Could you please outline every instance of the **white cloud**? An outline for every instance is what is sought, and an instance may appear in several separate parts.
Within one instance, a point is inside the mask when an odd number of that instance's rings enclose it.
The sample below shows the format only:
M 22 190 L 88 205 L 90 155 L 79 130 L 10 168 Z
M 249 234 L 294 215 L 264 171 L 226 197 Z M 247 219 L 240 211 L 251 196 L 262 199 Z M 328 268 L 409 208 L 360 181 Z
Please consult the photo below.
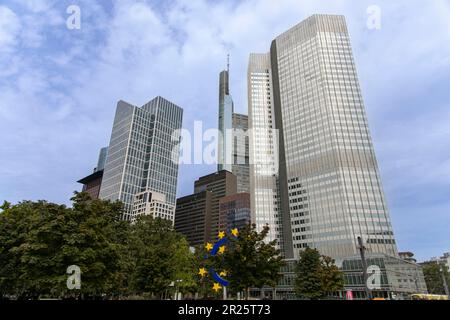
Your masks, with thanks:
M 18 42 L 18 35 L 20 31 L 20 21 L 16 14 L 12 10 L 5 6 L 0 6 L 0 52 L 10 52 Z

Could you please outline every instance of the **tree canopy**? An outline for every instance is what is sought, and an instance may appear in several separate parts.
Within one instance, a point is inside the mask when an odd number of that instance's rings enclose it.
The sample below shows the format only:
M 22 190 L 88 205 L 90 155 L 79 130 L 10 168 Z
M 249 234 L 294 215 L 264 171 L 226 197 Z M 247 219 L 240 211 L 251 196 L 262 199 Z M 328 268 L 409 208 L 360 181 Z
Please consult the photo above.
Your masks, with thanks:
M 62 298 L 71 296 L 88 298 L 107 296 L 126 296 L 134 293 L 152 296 L 161 295 L 174 280 L 183 279 L 183 289 L 194 286 L 194 261 L 185 238 L 174 231 L 170 222 L 146 216 L 139 218 L 134 225 L 120 219 L 123 212 L 123 205 L 119 202 L 113 202 L 91 199 L 87 193 L 76 193 L 72 199 L 73 203 L 72 208 L 43 201 L 26 201 L 13 205 L 5 202 L 1 207 L 0 218 L 0 296 L 8 295 L 25 299 L 29 298 L 50 297 Z M 81 290 L 69 290 L 67 286 L 67 268 L 72 265 L 79 266 L 81 273 Z
M 306 248 L 306 249 L 300 252 L 300 256 L 295 271 L 296 275 L 294 289 L 297 295 L 302 298 L 309 299 L 317 299 L 324 298 L 333 292 L 342 290 L 344 286 L 343 274 L 335 264 L 334 260 L 330 257 L 321 255 L 317 249 Z

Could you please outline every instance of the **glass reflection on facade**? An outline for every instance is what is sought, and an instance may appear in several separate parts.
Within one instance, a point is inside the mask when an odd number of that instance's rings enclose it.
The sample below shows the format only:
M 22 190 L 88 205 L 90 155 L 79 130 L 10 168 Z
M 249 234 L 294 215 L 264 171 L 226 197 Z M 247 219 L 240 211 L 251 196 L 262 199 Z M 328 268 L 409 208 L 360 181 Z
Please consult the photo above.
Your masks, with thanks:
M 176 205 L 176 195 L 178 168 L 178 162 L 173 160 L 177 160 L 179 152 L 179 137 L 172 138 L 175 131 L 181 129 L 183 109 L 161 97 L 157 97 L 140 108 L 122 101 L 118 103 L 108 151 L 102 184 L 99 198 L 109 200 L 121 200 L 125 205 L 124 219 L 132 220 L 133 199 L 136 194 L 146 190 L 151 190 L 164 194 L 169 205 Z

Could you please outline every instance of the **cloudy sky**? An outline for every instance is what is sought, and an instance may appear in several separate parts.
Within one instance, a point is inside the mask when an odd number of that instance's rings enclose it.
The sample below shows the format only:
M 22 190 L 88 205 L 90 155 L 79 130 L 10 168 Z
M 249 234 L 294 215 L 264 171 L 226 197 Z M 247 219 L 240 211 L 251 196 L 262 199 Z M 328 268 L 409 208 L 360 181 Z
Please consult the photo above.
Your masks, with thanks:
M 170 1 L 91 0 L 1 0 L 0 5 L 0 201 L 7 200 L 14 203 L 26 199 L 45 199 L 60 203 L 68 203 L 73 191 L 81 188 L 75 181 L 90 173 L 96 163 L 99 148 L 108 144 L 117 100 L 121 99 L 140 106 L 158 94 L 184 107 L 184 128 L 192 128 L 194 120 L 203 121 L 205 129 L 217 126 L 218 73 L 225 68 L 227 52 L 231 55 L 231 88 L 237 112 L 246 113 L 246 71 L 249 52 L 267 52 L 272 38 L 314 13 L 344 14 L 347 20 L 371 129 L 399 249 L 414 251 L 420 260 L 450 250 L 450 3 L 446 0 L 373 0 L 369 1 L 271 0 L 225 1 L 187 0 Z M 214 171 L 214 166 L 181 166 L 179 176 L 179 195 L 192 193 L 194 178 Z M 67 7 L 76 4 L 81 8 L 81 30 L 67 29 Z M 381 29 L 367 28 L 368 9 L 373 4 L 381 9 Z

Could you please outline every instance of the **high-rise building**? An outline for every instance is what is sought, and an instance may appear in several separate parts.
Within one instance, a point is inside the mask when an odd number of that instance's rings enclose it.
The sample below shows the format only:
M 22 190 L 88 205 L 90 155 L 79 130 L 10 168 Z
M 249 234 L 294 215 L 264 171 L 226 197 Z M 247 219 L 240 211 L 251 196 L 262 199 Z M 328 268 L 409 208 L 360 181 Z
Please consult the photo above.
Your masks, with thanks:
M 183 197 L 177 199 L 175 219 L 175 230 L 185 236 L 190 246 L 202 245 L 205 243 L 210 241 L 211 231 L 212 203 L 212 193 L 209 191 L 204 191 Z
M 105 148 L 100 149 L 97 167 L 93 169 L 93 173 L 77 181 L 79 183 L 83 184 L 82 192 L 86 192 L 90 195 L 92 199 L 98 199 L 103 176 L 104 165 L 107 152 L 108 148 L 104 147 Z
M 277 240 L 279 248 L 283 250 L 284 245 L 283 236 L 283 229 L 290 230 L 290 220 L 288 216 L 283 220 L 281 215 L 279 200 L 278 179 L 279 175 L 278 168 L 278 136 L 275 124 L 272 87 L 272 76 L 270 54 L 267 53 L 263 54 L 250 54 L 247 77 L 248 79 L 248 123 L 251 132 L 249 136 L 250 140 L 250 186 L 252 222 L 256 224 L 257 229 L 260 230 L 267 224 L 270 229 L 267 238 L 268 241 Z M 284 229 L 283 222 L 285 223 Z
M 104 170 L 105 165 L 106 161 L 106 159 L 108 152 L 108 147 L 104 147 L 100 149 L 98 161 L 96 169 L 96 171 Z
M 230 94 L 229 85 L 229 70 L 225 70 L 220 73 L 219 78 L 219 118 L 218 125 L 219 129 L 218 152 L 218 171 L 225 170 L 232 172 L 232 138 L 233 140 L 232 131 L 234 106 L 232 98 Z
M 234 229 L 234 228 L 241 229 L 245 227 L 251 223 L 250 204 L 250 193 L 238 193 L 236 194 L 224 197 L 219 200 L 219 230 L 224 231 L 228 231 Z
M 132 221 L 133 209 L 133 202 L 136 194 L 149 190 L 165 195 L 167 204 L 176 205 L 176 195 L 178 168 L 179 142 L 180 142 L 179 129 L 181 130 L 183 110 L 172 102 L 158 96 L 140 108 L 123 101 L 118 101 L 104 172 L 99 198 L 112 201 L 119 200 L 124 203 L 124 219 Z
M 382 188 L 376 159 L 370 135 L 363 101 L 344 17 L 333 15 L 314 15 L 274 39 L 268 54 L 251 55 L 248 72 L 250 129 L 263 127 L 267 133 L 253 137 L 252 168 L 251 176 L 252 206 L 257 224 L 263 224 L 266 220 L 275 230 L 275 237 L 282 236 L 284 253 L 287 257 L 297 258 L 299 250 L 308 246 L 316 248 L 322 253 L 338 260 L 358 253 L 357 236 L 362 237 L 369 252 L 382 253 L 398 256 L 392 228 Z M 273 165 L 272 152 L 278 153 L 278 172 Z M 278 147 L 272 140 L 275 136 L 273 128 L 278 130 Z M 260 161 L 270 164 L 260 167 Z
M 232 172 L 237 178 L 237 192 L 240 193 L 246 192 L 249 193 L 250 191 L 249 160 L 249 148 L 248 125 L 248 116 L 243 114 L 233 113 L 232 118 L 233 135 L 232 148 Z
M 159 218 L 171 221 L 173 225 L 175 214 L 175 205 L 167 203 L 165 195 L 161 193 L 150 191 L 152 190 L 146 190 L 135 195 L 133 203 L 132 219 L 134 220 L 140 215 L 149 215 L 155 218 Z
M 211 216 L 210 239 L 213 240 L 217 238 L 218 232 L 223 230 L 219 230 L 219 202 L 221 198 L 231 195 L 236 193 L 237 189 L 237 180 L 235 175 L 225 170 L 221 171 L 204 176 L 195 181 L 194 186 L 194 193 L 197 193 L 205 191 L 209 191 L 212 193 L 211 202 Z
M 237 176 L 238 192 L 250 192 L 249 171 L 249 140 L 247 131 L 248 129 L 248 117 L 242 114 L 234 113 L 234 104 L 230 93 L 229 74 L 229 68 L 223 71 L 219 74 L 219 114 L 218 125 L 219 129 L 218 152 L 218 171 L 225 170 L 231 172 Z

